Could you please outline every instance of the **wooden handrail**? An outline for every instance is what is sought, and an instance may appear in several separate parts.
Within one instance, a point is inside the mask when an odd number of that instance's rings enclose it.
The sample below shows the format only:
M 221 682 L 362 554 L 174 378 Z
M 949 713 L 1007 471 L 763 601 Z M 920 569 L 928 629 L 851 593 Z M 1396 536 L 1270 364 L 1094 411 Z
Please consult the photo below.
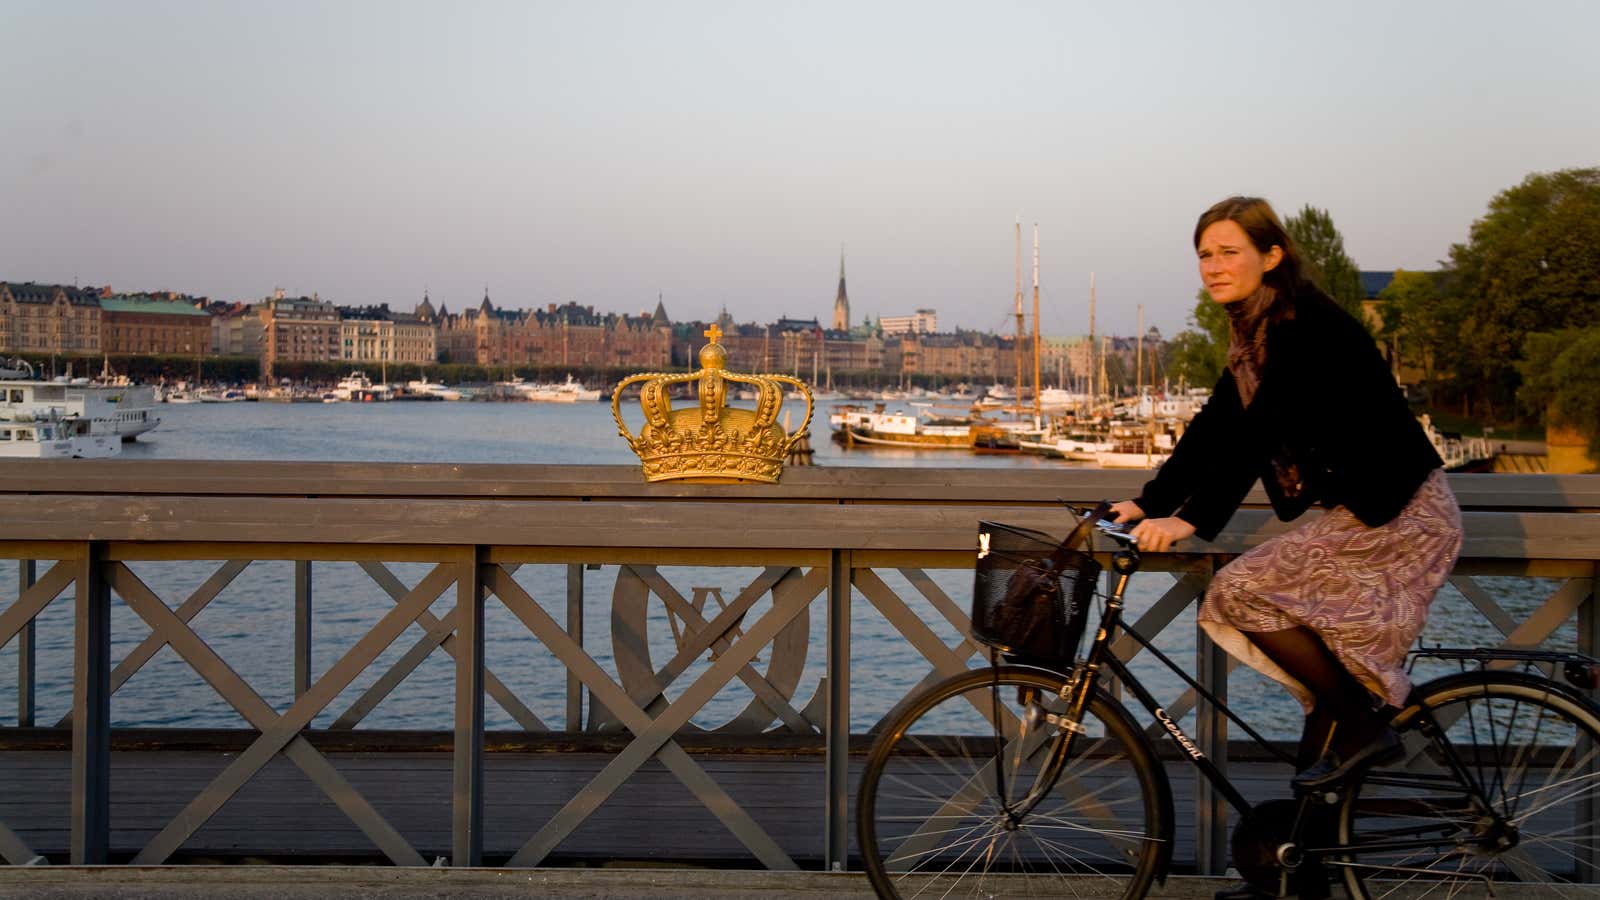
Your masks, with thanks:
M 121 459 L 117 460 L 10 460 L 0 471 L 0 494 L 177 495 L 554 499 L 724 500 L 871 503 L 998 503 L 1004 505 L 1050 505 L 1058 497 L 1079 500 L 1135 496 L 1150 473 L 1125 470 L 1014 468 L 806 467 L 788 469 L 778 485 L 720 485 L 668 482 L 645 484 L 637 466 L 218 461 Z M 1600 512 L 1600 475 L 1454 474 L 1449 481 L 1464 509 Z M 1246 498 L 1246 507 L 1267 508 L 1266 494 L 1258 486 Z

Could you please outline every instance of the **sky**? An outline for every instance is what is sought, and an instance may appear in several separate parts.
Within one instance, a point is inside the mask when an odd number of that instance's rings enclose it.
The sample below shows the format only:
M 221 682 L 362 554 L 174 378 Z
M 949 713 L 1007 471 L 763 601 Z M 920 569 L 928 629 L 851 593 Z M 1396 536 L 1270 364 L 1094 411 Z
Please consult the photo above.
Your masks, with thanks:
M 672 319 L 830 318 L 843 250 L 853 321 L 935 308 L 942 328 L 1014 329 L 1015 224 L 1022 222 L 1024 291 L 1031 315 L 1031 231 L 1039 227 L 1042 328 L 1050 336 L 1086 333 L 1093 272 L 1099 333 L 1133 334 L 1139 318 L 1170 335 L 1184 328 L 1199 287 L 1191 241 L 1194 220 L 1210 203 L 1235 193 L 1267 197 L 1285 217 L 1308 204 L 1328 211 L 1362 269 L 1434 269 L 1500 192 L 1532 173 L 1600 164 L 1600 3 L 1577 0 L 1310 3 L 702 2 L 93 2 L 0 0 L 0 279 L 181 291 L 222 300 L 257 300 L 277 288 L 347 304 L 412 308 L 424 294 L 454 310 L 490 297 L 497 306 L 530 308 L 570 301 L 627 314 L 653 309 L 659 295 Z

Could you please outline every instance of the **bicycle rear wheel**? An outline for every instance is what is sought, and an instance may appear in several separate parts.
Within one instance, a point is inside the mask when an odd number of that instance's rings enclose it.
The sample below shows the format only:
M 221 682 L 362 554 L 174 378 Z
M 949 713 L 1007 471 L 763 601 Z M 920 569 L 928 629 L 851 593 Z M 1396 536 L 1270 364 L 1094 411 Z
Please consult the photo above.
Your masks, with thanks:
M 1101 695 L 1090 701 L 1069 758 L 1052 768 L 1064 731 L 1029 711 L 1062 714 L 1061 675 L 1020 667 L 1004 667 L 998 670 L 975 670 L 941 682 L 908 707 L 877 739 L 869 756 L 857 800 L 858 836 L 868 875 L 880 898 L 1073 896 L 1089 890 L 1095 896 L 1143 897 L 1162 861 L 1162 836 L 1170 833 L 1170 792 L 1164 774 L 1138 727 L 1121 707 Z M 992 722 L 1002 723 L 998 738 Z
M 1439 743 L 1420 733 L 1421 708 L 1413 704 L 1395 720 L 1406 738 L 1407 760 L 1394 766 L 1371 769 L 1347 792 L 1341 817 L 1341 842 L 1356 849 L 1344 858 L 1346 886 L 1352 898 L 1485 896 L 1497 886 L 1518 885 L 1504 896 L 1600 897 L 1600 821 L 1600 715 L 1592 704 L 1554 682 L 1515 672 L 1476 672 L 1439 679 L 1418 689 L 1419 702 L 1433 713 L 1462 767 L 1457 774 Z

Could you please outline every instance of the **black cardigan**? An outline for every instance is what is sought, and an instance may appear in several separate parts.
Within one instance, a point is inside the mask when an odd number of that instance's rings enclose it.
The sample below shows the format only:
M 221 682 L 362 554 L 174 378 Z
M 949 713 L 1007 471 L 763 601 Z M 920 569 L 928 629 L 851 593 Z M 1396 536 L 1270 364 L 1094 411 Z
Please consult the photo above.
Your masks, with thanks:
M 1205 406 L 1192 421 L 1173 452 L 1135 501 L 1150 518 L 1176 515 L 1193 525 L 1201 539 L 1214 540 L 1259 476 L 1280 519 L 1294 519 L 1313 502 L 1347 507 L 1361 522 L 1374 527 L 1391 521 L 1408 503 L 1420 485 L 1443 462 L 1415 418 L 1366 329 L 1314 287 L 1305 284 L 1295 295 L 1280 299 L 1282 318 L 1268 326 L 1266 364 L 1253 403 L 1245 410 L 1231 373 L 1225 371 Z M 1286 456 L 1298 464 L 1308 491 L 1300 503 L 1283 496 L 1271 467 L 1274 455 Z

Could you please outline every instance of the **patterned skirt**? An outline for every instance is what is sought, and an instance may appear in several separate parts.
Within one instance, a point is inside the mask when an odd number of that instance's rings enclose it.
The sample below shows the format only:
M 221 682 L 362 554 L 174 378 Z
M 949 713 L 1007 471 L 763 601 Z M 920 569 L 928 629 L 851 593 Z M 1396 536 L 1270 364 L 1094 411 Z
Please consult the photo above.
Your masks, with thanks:
M 1433 471 L 1395 520 L 1370 528 L 1343 507 L 1337 507 L 1283 535 L 1271 539 L 1235 559 L 1218 572 L 1207 590 L 1196 619 L 1216 644 L 1251 667 L 1284 684 L 1309 712 L 1314 702 L 1308 690 L 1259 651 L 1241 632 L 1270 632 L 1301 626 L 1312 628 L 1357 679 L 1390 705 L 1403 706 L 1411 685 L 1403 669 L 1406 654 L 1424 627 L 1432 600 L 1452 569 L 1463 542 L 1460 511 L 1442 470 Z

